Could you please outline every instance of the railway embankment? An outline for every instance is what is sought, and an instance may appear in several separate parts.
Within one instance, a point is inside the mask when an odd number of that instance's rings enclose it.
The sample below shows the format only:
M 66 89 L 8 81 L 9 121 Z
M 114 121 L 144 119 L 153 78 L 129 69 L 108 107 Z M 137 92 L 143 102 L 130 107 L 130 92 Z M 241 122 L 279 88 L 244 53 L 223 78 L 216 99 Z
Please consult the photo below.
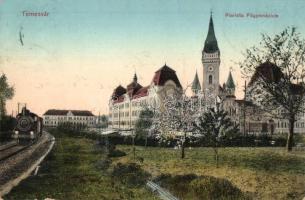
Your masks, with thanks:
M 40 164 L 52 149 L 55 142 L 55 138 L 47 132 L 44 132 L 37 142 L 36 142 L 27 148 L 17 154 L 12 155 L 12 156 L 0 161 L 0 197 L 1 197 L 9 193 L 13 187 L 17 186 L 20 182 L 30 176 Z

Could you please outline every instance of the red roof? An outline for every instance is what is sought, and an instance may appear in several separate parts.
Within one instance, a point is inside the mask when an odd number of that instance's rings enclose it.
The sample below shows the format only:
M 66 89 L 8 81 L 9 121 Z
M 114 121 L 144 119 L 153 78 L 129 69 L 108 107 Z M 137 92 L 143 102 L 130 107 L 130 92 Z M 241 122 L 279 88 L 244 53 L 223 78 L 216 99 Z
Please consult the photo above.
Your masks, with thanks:
M 143 87 L 136 92 L 133 96 L 133 100 L 134 99 L 146 96 L 148 95 L 148 90 L 149 86 L 145 86 L 147 87 Z
M 112 99 L 115 99 L 121 96 L 126 93 L 126 89 L 120 85 L 114 90 L 114 91 L 112 95 Z
M 130 83 L 127 87 L 127 92 L 129 96 L 130 97 L 131 97 L 139 91 L 142 87 L 139 83 L 135 82 Z
M 249 83 L 249 86 L 253 84 L 256 80 L 257 82 L 258 77 L 262 77 L 266 80 L 275 83 L 279 83 L 281 79 L 285 77 L 284 73 L 283 73 L 279 67 L 272 63 L 268 61 L 264 62 L 266 63 L 263 63 L 256 68 L 256 70 Z M 291 83 L 290 90 L 291 90 L 293 94 L 303 94 L 305 91 L 304 85 Z
M 266 61 L 257 67 L 249 83 L 249 85 L 252 85 L 259 77 L 263 77 L 265 79 L 269 81 L 274 82 L 276 83 L 280 81 L 280 80 L 284 75 L 279 67 L 278 67 L 274 64 L 268 61 Z
M 114 103 L 119 103 L 124 101 L 125 99 L 123 95 L 127 93 L 130 98 L 134 99 L 146 96 L 148 95 L 148 90 L 150 86 L 142 87 L 137 81 L 137 79 L 133 79 L 135 80 L 128 85 L 127 84 L 127 89 L 126 89 L 120 85 L 114 91 L 112 95 L 113 104 Z M 166 81 L 170 80 L 174 81 L 177 86 L 178 87 L 182 88 L 175 71 L 169 67 L 165 65 L 164 66 L 157 71 L 156 71 L 152 82 L 156 85 L 163 86 L 166 82 Z
M 174 81 L 177 86 L 178 87 L 182 88 L 182 87 L 178 78 L 175 71 L 169 67 L 165 64 L 164 66 L 157 71 L 156 71 L 152 81 L 155 85 L 162 86 L 169 80 L 170 80 Z

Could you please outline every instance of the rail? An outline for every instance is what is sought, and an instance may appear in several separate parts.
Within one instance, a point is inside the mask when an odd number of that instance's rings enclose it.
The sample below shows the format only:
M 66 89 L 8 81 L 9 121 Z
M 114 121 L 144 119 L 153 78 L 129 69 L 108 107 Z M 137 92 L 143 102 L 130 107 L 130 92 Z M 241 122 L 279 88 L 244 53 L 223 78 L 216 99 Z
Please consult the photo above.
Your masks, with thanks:
M 21 152 L 25 150 L 34 144 L 35 143 L 30 143 L 30 144 L 25 146 L 21 146 L 17 145 L 11 146 L 10 147 L 5 149 L 1 151 L 0 162 L 1 162 L 15 155 L 16 155 Z M 8 152 L 7 154 L 3 154 L 3 152 L 13 149 L 13 148 L 17 149 L 12 151 L 13 152 Z
M 179 200 L 179 199 L 175 197 L 170 193 L 161 187 L 157 184 L 151 181 L 148 181 L 146 185 L 154 192 L 157 192 L 158 193 L 160 198 L 164 200 Z
M 52 149 L 55 143 L 55 138 L 51 135 L 49 133 L 45 132 L 44 134 L 48 137 L 46 140 L 47 141 L 43 141 L 37 145 L 41 145 L 50 142 L 51 142 L 48 146 L 47 151 L 43 153 L 38 160 L 31 164 L 31 166 L 24 171 L 15 178 L 2 185 L 0 185 L 0 200 L 1 200 L 1 197 L 9 193 L 13 187 L 17 186 L 20 182 L 30 176 L 33 171 L 35 171 L 36 168 L 38 173 L 38 168 L 37 168 L 45 158 L 50 152 Z
M 0 152 L 12 147 L 17 145 L 18 144 L 17 141 L 10 141 L 12 142 L 8 142 L 4 144 L 1 144 L 0 146 Z

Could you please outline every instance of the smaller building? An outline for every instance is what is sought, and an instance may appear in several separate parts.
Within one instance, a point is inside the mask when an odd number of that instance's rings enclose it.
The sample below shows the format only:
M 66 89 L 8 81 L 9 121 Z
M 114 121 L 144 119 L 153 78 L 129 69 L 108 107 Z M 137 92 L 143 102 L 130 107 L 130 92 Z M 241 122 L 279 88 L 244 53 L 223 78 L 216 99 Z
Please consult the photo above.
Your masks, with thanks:
M 92 112 L 91 111 L 83 110 L 64 110 L 50 109 L 43 114 L 44 126 L 49 127 L 56 127 L 60 124 L 69 123 L 76 125 L 82 125 L 87 127 L 91 127 L 95 126 L 96 122 L 96 116 L 92 114 Z

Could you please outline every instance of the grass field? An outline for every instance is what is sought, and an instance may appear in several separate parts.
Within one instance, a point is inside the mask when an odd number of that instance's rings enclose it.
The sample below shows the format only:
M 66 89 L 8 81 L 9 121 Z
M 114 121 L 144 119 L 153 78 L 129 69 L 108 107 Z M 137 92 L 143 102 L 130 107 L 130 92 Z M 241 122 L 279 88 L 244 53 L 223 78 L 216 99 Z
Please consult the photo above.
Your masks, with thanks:
M 200 148 L 186 149 L 186 159 L 180 160 L 180 150 L 176 150 L 167 148 L 147 147 L 148 148 L 136 146 L 136 158 L 142 157 L 144 161 L 140 163 L 140 159 L 133 160 L 132 146 L 120 145 L 116 149 L 126 152 L 127 156 L 116 158 L 112 158 L 112 163 L 108 169 L 103 169 L 96 167 L 98 162 L 105 159 L 105 154 L 95 149 L 95 141 L 82 138 L 73 138 L 65 136 L 58 136 L 55 148 L 44 163 L 39 173 L 39 176 L 31 177 L 23 182 L 8 195 L 3 199 L 43 199 L 47 197 L 57 199 L 128 199 L 158 199 L 153 194 L 143 187 L 131 187 L 119 181 L 121 177 L 113 178 L 110 171 L 119 163 L 127 163 L 136 162 L 141 165 L 141 168 L 150 173 L 153 178 L 157 177 L 162 174 L 180 175 L 193 174 L 200 176 L 210 176 L 226 179 L 238 188 L 251 199 L 302 199 L 305 195 L 305 151 L 295 151 L 291 153 L 287 153 L 284 148 L 221 148 L 219 151 L 219 168 L 215 167 L 213 150 L 210 148 Z M 184 199 L 196 199 L 186 190 L 181 192 Z M 180 197 L 181 194 L 174 194 Z
M 305 195 L 305 151 L 295 151 L 291 153 L 287 153 L 284 148 L 222 148 L 219 152 L 219 168 L 215 167 L 213 150 L 210 148 L 195 148 L 186 150 L 186 158 L 183 160 L 180 159 L 180 151 L 172 149 L 146 147 L 136 147 L 136 156 L 144 158 L 143 168 L 155 177 L 161 174 L 168 173 L 174 175 L 180 175 L 193 173 L 197 175 L 205 175 L 223 178 L 228 180 L 244 192 L 254 199 L 302 199 Z M 129 162 L 133 161 L 132 147 L 128 146 L 119 146 L 117 148 L 129 154 L 125 157 L 118 158 L 113 162 Z
M 113 180 L 108 171 L 100 170 L 96 167 L 96 163 L 104 157 L 102 153 L 94 151 L 94 141 L 86 139 L 63 137 L 56 137 L 56 146 L 52 153 L 47 159 L 39 172 L 39 176 L 32 177 L 24 181 L 8 195 L 3 198 L 6 199 L 14 199 L 18 200 L 29 199 L 42 199 L 46 198 L 63 199 L 94 199 L 101 199 L 109 200 L 114 199 L 118 200 L 125 199 L 157 199 L 155 196 L 143 187 L 128 187 L 125 185 Z

